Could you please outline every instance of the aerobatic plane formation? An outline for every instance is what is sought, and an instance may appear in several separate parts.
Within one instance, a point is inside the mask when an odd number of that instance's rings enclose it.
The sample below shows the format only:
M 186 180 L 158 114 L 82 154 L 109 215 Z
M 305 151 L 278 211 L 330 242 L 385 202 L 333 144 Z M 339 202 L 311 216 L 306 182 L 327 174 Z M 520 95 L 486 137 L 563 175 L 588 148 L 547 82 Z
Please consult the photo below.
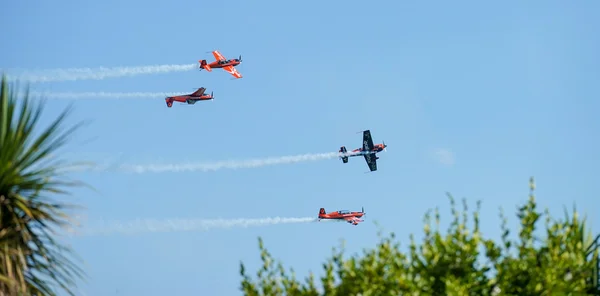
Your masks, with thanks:
M 211 52 L 215 58 L 215 62 L 207 63 L 206 59 L 199 60 L 199 67 L 201 71 L 203 69 L 209 72 L 212 72 L 212 68 L 220 68 L 229 73 L 237 79 L 242 78 L 242 76 L 235 67 L 241 64 L 242 60 L 241 54 L 238 59 L 226 59 L 217 49 Z M 165 98 L 165 101 L 168 108 L 172 107 L 174 102 L 186 103 L 192 105 L 199 101 L 206 101 L 214 99 L 212 91 L 210 95 L 204 93 L 206 88 L 201 86 L 198 90 L 191 94 L 176 96 L 170 96 Z
M 387 146 L 383 140 L 381 144 L 374 144 L 370 130 L 362 131 L 363 136 L 362 147 L 353 150 L 348 152 L 345 146 L 341 146 L 338 152 L 339 156 L 343 163 L 348 163 L 350 157 L 363 156 L 366 162 L 370 172 L 377 171 L 377 161 L 379 158 L 376 154 L 382 151 L 387 151 Z M 205 70 L 212 73 L 212 69 L 216 69 L 220 68 L 234 77 L 234 79 L 239 79 L 243 77 L 236 68 L 242 61 L 241 55 L 236 59 L 228 59 L 217 50 L 212 51 L 215 60 L 209 63 L 205 58 L 198 61 L 200 71 Z M 361 222 L 365 222 L 361 218 L 365 216 L 364 207 L 360 213 L 343 210 L 327 213 L 324 208 L 320 208 L 317 220 L 331 220 L 344 221 L 353 225 L 357 225 Z M 172 107 L 174 102 L 178 102 L 190 105 L 192 105 L 199 101 L 205 101 L 214 100 L 213 91 L 209 94 L 205 94 L 206 88 L 201 86 L 195 92 L 185 95 L 169 96 L 164 99 L 168 108 Z

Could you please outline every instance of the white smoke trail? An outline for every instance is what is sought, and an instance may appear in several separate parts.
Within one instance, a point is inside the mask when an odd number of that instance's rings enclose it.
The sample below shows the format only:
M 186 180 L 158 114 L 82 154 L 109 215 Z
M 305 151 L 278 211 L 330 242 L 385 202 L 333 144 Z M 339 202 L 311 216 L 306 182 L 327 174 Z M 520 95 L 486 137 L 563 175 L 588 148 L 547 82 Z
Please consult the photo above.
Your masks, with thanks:
M 206 231 L 217 228 L 219 229 L 242 228 L 282 224 L 292 224 L 317 222 L 317 218 L 313 217 L 271 217 L 267 218 L 256 218 L 220 219 L 168 219 L 164 220 L 146 219 L 143 220 L 139 219 L 126 223 L 118 222 L 113 222 L 107 226 L 94 229 L 85 230 L 82 232 L 70 230 L 70 232 L 81 235 L 110 234 L 116 233 L 127 234 L 132 234 L 150 232 L 174 232 L 197 231 Z
M 109 68 L 105 67 L 91 68 L 75 68 L 55 69 L 35 71 L 26 71 L 19 76 L 13 75 L 6 75 L 10 80 L 14 80 L 18 79 L 33 82 L 72 81 L 83 80 L 100 80 L 108 78 L 139 75 L 144 74 L 153 74 L 189 71 L 197 68 L 197 64 L 172 64 L 170 65 L 154 65 L 146 66 L 124 67 L 115 67 Z
M 185 172 L 200 171 L 204 172 L 213 171 L 224 169 L 254 168 L 272 165 L 285 164 L 289 164 L 310 161 L 314 161 L 334 158 L 344 155 L 343 153 L 335 152 L 331 152 L 327 153 L 307 154 L 289 156 L 273 157 L 240 161 L 225 161 L 213 163 L 178 164 L 154 165 L 120 165 L 121 170 L 137 173 L 141 173 L 152 172 L 156 173 L 165 172 Z M 353 155 L 353 153 L 346 153 L 346 155 Z
M 65 99 L 97 98 L 117 99 L 126 98 L 148 98 L 154 99 L 158 97 L 164 97 L 180 95 L 191 93 L 191 92 L 50 92 L 46 93 L 42 92 L 32 92 L 29 94 L 36 96 L 40 96 L 52 98 Z
M 360 155 L 360 152 L 349 152 L 345 153 L 333 152 L 326 153 L 306 154 L 289 156 L 273 157 L 238 161 L 234 160 L 209 163 L 160 164 L 140 165 L 134 165 L 110 163 L 110 161 L 104 161 L 103 164 L 94 164 L 88 163 L 76 164 L 63 168 L 60 172 L 95 172 L 118 171 L 133 173 L 146 173 L 150 172 L 154 173 L 169 172 L 190 172 L 199 171 L 203 172 L 216 171 L 222 169 L 230 169 L 255 168 L 272 165 L 298 163 L 300 162 L 321 160 L 344 156 L 353 156 Z

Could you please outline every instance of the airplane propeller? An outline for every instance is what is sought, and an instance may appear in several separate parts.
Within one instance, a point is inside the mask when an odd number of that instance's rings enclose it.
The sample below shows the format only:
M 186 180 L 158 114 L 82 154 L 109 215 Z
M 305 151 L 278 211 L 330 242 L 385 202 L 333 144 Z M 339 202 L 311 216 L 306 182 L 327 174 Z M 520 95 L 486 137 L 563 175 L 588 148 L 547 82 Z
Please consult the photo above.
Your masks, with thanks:
M 364 210 L 364 207 L 362 207 L 362 210 L 363 216 L 366 216 L 366 214 Z
M 387 152 L 387 144 L 386 146 L 385 141 L 382 141 L 384 148 L 383 150 L 386 152 Z
M 239 59 L 240 64 L 242 61 L 242 57 L 240 54 Z

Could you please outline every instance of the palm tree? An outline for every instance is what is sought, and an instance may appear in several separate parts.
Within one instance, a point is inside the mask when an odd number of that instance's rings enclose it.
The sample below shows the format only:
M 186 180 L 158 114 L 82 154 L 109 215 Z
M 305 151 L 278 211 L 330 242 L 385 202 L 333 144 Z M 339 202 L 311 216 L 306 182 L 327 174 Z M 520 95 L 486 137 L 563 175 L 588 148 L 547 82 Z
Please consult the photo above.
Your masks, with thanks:
M 0 90 L 0 295 L 55 295 L 59 289 L 73 295 L 77 279 L 85 279 L 85 273 L 76 263 L 77 259 L 71 249 L 59 243 L 57 239 L 59 229 L 73 224 L 73 220 L 66 210 L 77 207 L 51 199 L 52 195 L 69 194 L 67 188 L 85 184 L 67 180 L 64 170 L 69 163 L 54 159 L 53 154 L 67 142 L 68 138 L 81 124 L 61 132 L 64 120 L 70 108 L 66 110 L 44 130 L 37 130 L 43 105 L 35 106 L 29 99 L 29 94 L 27 90 L 19 102 L 21 108 L 17 109 L 17 93 L 15 87 L 9 87 L 5 76 L 3 75 Z

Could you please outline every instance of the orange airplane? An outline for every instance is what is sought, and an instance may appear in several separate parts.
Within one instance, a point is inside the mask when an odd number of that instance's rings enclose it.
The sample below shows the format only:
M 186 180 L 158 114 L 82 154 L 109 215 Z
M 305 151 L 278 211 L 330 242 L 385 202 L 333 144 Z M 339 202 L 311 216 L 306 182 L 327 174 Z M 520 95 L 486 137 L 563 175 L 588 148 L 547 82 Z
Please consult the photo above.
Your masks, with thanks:
M 193 93 L 187 95 L 183 95 L 166 97 L 165 99 L 167 106 L 167 107 L 171 108 L 173 104 L 174 101 L 190 104 L 191 105 L 196 103 L 197 101 L 212 100 L 214 99 L 212 91 L 210 95 L 206 94 L 203 92 L 207 89 L 203 87 L 200 88 L 198 88 L 198 90 Z
M 228 60 L 217 50 L 211 52 L 215 56 L 216 61 L 209 64 L 208 65 L 206 60 L 199 60 L 200 66 L 199 65 L 200 70 L 204 69 L 211 73 L 212 68 L 221 68 L 232 75 L 236 78 L 242 78 L 242 75 L 236 70 L 235 66 L 239 65 L 242 61 L 241 54 L 238 59 L 232 59 Z
M 340 150 L 338 152 L 343 154 L 340 157 L 344 163 L 348 163 L 348 157 L 351 157 L 363 155 L 368 165 L 371 172 L 377 170 L 377 164 L 376 160 L 380 158 L 375 155 L 382 151 L 387 151 L 385 143 L 379 144 L 374 144 L 371 135 L 370 130 L 364 130 L 363 133 L 363 143 L 362 148 L 356 149 L 349 153 L 348 154 L 345 146 L 341 146 Z
M 347 222 L 354 225 L 358 225 L 359 222 L 363 222 L 365 221 L 358 218 L 365 216 L 364 207 L 363 207 L 361 212 L 351 212 L 347 210 L 341 210 L 329 213 L 326 213 L 325 208 L 320 208 L 318 216 L 319 221 L 322 219 L 330 219 L 339 220 L 343 219 Z

